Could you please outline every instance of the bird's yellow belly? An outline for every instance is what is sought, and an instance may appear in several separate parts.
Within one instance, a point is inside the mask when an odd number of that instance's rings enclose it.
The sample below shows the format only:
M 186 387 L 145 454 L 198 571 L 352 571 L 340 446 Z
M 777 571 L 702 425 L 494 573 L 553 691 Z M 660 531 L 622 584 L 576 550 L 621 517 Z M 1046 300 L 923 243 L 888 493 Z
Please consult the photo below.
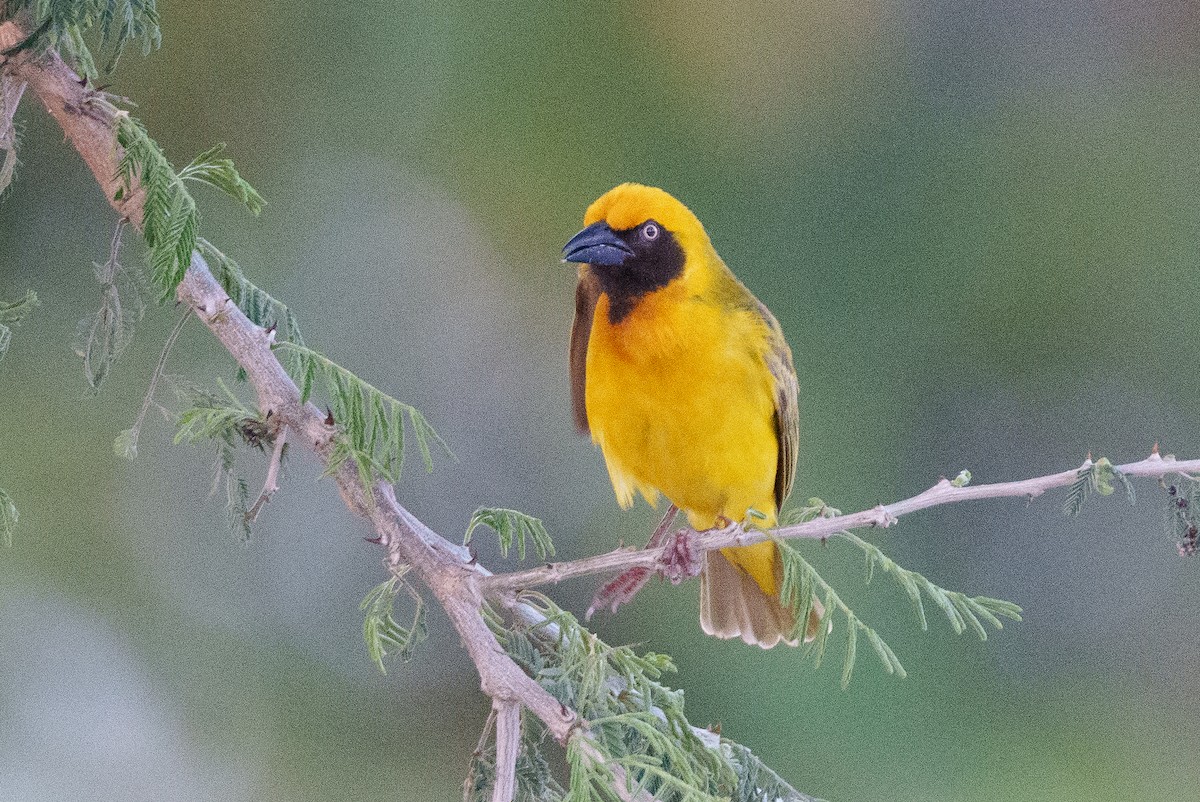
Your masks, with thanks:
M 741 522 L 753 508 L 774 522 L 774 483 L 779 451 L 773 421 L 773 380 L 760 359 L 747 359 L 746 348 L 723 329 L 714 327 L 711 338 L 696 332 L 678 348 L 656 348 L 654 343 L 637 342 L 637 329 L 609 325 L 598 319 L 587 360 L 586 406 L 593 437 L 602 449 L 619 502 L 628 507 L 636 490 L 652 501 L 659 492 L 687 513 L 693 528 L 710 528 L 720 516 Z

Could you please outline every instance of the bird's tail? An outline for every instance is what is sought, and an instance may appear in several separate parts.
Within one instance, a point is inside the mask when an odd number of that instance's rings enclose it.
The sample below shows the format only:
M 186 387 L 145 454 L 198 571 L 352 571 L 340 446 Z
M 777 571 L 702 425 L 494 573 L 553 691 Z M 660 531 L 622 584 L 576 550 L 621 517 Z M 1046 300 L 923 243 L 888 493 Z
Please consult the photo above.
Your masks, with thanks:
M 705 563 L 701 578 L 701 627 L 706 634 L 723 639 L 739 637 L 746 643 L 770 649 L 781 641 L 791 646 L 798 646 L 799 640 L 790 639 L 796 624 L 794 615 L 780 603 L 778 589 L 781 582 L 782 568 L 775 543 L 767 542 L 751 546 L 710 551 L 705 554 Z M 819 600 L 814 597 L 805 631 L 805 643 L 815 637 L 824 616 L 824 609 Z

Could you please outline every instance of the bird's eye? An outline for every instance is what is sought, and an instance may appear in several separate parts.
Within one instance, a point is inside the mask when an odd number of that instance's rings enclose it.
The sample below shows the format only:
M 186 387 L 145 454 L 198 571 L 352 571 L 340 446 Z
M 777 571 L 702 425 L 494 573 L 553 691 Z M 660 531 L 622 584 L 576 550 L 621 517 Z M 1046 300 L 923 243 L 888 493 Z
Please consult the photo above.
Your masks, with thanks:
M 647 240 L 654 240 L 660 235 L 659 227 L 651 222 L 645 224 L 642 229 L 642 235 Z

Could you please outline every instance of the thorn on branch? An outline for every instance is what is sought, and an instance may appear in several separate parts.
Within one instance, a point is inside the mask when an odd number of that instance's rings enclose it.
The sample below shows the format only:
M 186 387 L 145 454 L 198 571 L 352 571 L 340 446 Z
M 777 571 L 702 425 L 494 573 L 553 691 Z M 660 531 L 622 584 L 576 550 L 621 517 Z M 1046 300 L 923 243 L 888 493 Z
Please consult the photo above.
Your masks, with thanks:
M 878 504 L 871 511 L 869 523 L 872 527 L 881 528 L 887 528 L 898 522 L 897 518 L 889 513 L 882 504 Z
M 108 125 L 108 117 L 103 110 L 94 109 L 90 102 L 90 98 L 85 98 L 81 104 L 77 105 L 70 103 L 64 103 L 62 107 L 67 113 L 81 117 L 87 118 L 103 125 Z

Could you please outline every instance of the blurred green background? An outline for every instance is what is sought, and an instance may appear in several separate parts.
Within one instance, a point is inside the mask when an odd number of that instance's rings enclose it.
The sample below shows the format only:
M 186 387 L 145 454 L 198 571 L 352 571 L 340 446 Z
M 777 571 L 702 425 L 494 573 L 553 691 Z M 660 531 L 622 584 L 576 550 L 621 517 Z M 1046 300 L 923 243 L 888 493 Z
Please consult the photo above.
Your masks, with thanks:
M 202 231 L 297 312 L 308 341 L 388 392 L 423 409 L 459 458 L 405 474 L 399 495 L 426 522 L 453 539 L 478 505 L 513 506 L 544 518 L 566 558 L 646 537 L 655 514 L 617 509 L 598 453 L 571 429 L 565 359 L 575 277 L 558 256 L 592 198 L 625 179 L 662 185 L 693 208 L 729 264 L 781 319 L 801 377 L 802 440 L 796 497 L 819 496 L 846 510 L 909 496 L 967 466 L 979 482 L 1015 479 L 1076 466 L 1088 452 L 1128 462 L 1156 443 L 1183 456 L 1200 455 L 1197 348 L 1200 11 L 1174 2 L 654 3 L 213 3 L 162 3 L 164 48 L 144 59 L 128 53 L 112 80 L 178 165 L 220 140 L 271 204 L 257 221 L 202 188 Z M 112 439 L 131 424 L 175 310 L 152 306 L 101 394 L 90 397 L 72 344 L 76 322 L 99 306 L 90 262 L 103 260 L 115 219 L 93 180 L 32 97 L 25 100 L 19 181 L 0 203 L 0 299 L 36 289 L 43 302 L 0 367 L 0 480 L 22 511 L 14 547 L 0 554 L 0 798 L 15 800 L 455 800 L 487 708 L 476 678 L 442 616 L 431 614 L 432 642 L 383 678 L 366 660 L 357 603 L 385 575 L 365 527 L 348 515 L 311 456 L 296 458 L 247 547 L 228 534 L 220 500 L 208 497 L 213 451 L 171 444 L 172 427 L 152 414 L 134 464 L 113 456 Z M 922 634 L 902 593 L 884 577 L 864 587 L 859 555 L 846 545 L 808 546 L 818 567 L 895 648 L 910 678 L 893 680 L 864 652 L 849 691 L 839 691 L 837 658 L 815 672 L 785 648 L 767 652 L 703 638 L 697 624 L 697 585 L 652 586 L 629 608 L 596 624 L 603 637 L 675 655 L 694 723 L 718 722 L 802 790 L 833 800 L 1188 800 L 1199 785 L 1196 608 L 1200 563 L 1180 558 L 1163 527 L 1163 491 L 1142 481 L 1138 506 L 1100 499 L 1071 521 L 1056 497 L 929 510 L 871 538 L 897 560 L 947 587 L 1016 600 L 1027 616 L 982 644 L 936 618 Z M 197 325 L 188 326 L 168 368 L 202 382 L 233 377 L 229 361 Z M 555 589 L 554 597 L 578 614 L 595 588 L 591 579 Z M 266 458 L 246 455 L 242 474 L 257 489 Z M 494 547 L 479 546 L 486 565 L 502 568 Z

